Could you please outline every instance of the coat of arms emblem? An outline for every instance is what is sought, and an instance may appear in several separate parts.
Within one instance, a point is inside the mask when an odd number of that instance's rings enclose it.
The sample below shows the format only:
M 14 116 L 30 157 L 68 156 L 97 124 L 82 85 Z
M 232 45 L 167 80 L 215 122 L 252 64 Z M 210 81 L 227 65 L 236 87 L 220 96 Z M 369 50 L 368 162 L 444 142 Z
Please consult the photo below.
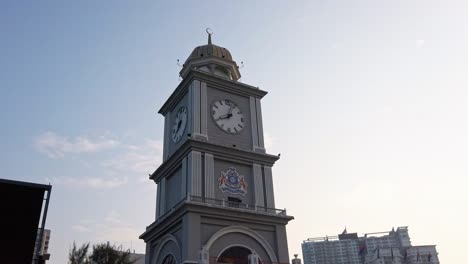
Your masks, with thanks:
M 222 192 L 227 192 L 233 194 L 239 194 L 244 196 L 247 192 L 248 187 L 246 183 L 245 184 L 244 176 L 240 175 L 234 167 L 230 167 L 227 171 L 221 171 L 221 175 L 218 179 L 218 183 L 219 187 Z

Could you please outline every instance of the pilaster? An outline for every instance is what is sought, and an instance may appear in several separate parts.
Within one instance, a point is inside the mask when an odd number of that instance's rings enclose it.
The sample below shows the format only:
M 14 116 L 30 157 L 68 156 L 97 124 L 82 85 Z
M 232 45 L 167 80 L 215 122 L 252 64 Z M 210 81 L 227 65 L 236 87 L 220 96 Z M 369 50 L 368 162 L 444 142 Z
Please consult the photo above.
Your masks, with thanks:
M 257 120 L 257 116 L 255 102 L 255 98 L 251 96 L 250 96 L 249 100 L 250 108 L 250 115 L 251 125 L 252 135 L 252 139 L 253 151 L 259 145 L 258 140 Z
M 171 138 L 170 127 L 170 120 L 171 112 L 168 112 L 165 117 L 164 134 L 163 156 L 163 161 L 164 161 L 168 158 L 169 152 L 169 147 Z
M 274 196 L 274 192 L 272 174 L 272 168 L 268 166 L 264 166 L 264 171 L 263 169 L 264 174 L 265 194 L 266 203 L 266 207 L 271 208 L 275 208 Z
M 289 259 L 288 246 L 287 239 L 286 226 L 284 225 L 276 225 L 276 232 L 277 250 L 276 248 L 278 260 L 281 263 L 289 263 Z
M 188 174 L 187 172 L 189 186 L 188 184 L 188 187 L 191 195 L 201 197 L 202 195 L 202 164 L 201 153 L 197 151 L 193 151 L 189 153 L 188 166 Z
M 205 82 L 201 82 L 200 87 L 200 135 L 204 137 L 206 139 L 208 138 L 207 133 L 207 125 L 208 119 L 207 121 L 208 115 L 207 89 L 207 85 Z
M 200 226 L 201 224 L 199 215 L 191 213 L 186 213 L 183 218 L 183 222 L 182 257 L 182 263 L 198 263 L 199 257 L 199 250 L 201 249 L 200 240 Z
M 261 107 L 261 103 L 259 98 L 256 98 L 255 100 L 257 119 L 257 124 L 258 142 L 258 148 L 264 152 L 265 152 L 264 142 L 263 129 L 262 114 Z
M 250 115 L 252 131 L 252 141 L 253 151 L 258 152 L 265 153 L 264 141 L 263 130 L 262 116 L 260 100 L 259 98 L 255 98 L 251 96 L 249 100 L 250 100 Z
M 264 190 L 263 180 L 262 173 L 261 165 L 257 164 L 253 164 L 253 176 L 254 180 L 255 200 L 255 206 L 261 207 L 265 207 Z
M 190 88 L 191 90 L 191 96 L 190 100 L 192 103 L 192 112 L 193 114 L 192 119 L 193 135 L 200 134 L 200 106 L 201 108 L 200 101 L 200 81 L 196 80 L 194 80 Z
M 160 212 L 161 204 L 160 206 L 161 196 L 161 186 L 158 182 L 157 186 L 156 199 L 156 215 L 155 217 L 157 220 L 160 216 Z
M 207 139 L 207 109 L 208 105 L 207 100 L 207 88 L 206 83 L 201 82 L 195 79 L 190 87 L 191 93 L 190 102 L 191 100 L 192 114 L 192 125 L 193 129 L 192 138 L 198 139 L 206 141 Z
M 204 169 L 205 167 L 205 173 L 204 177 L 205 181 L 205 197 L 211 199 L 215 199 L 215 187 L 214 166 L 214 158 L 212 154 L 205 153 L 205 164 Z
M 181 172 L 181 198 L 186 198 L 187 196 L 187 163 L 188 159 L 189 158 L 185 157 L 182 159 Z
M 166 210 L 166 178 L 164 177 L 160 182 L 160 193 L 161 193 L 159 197 L 160 198 L 159 203 L 159 216 L 165 215 L 164 214 Z

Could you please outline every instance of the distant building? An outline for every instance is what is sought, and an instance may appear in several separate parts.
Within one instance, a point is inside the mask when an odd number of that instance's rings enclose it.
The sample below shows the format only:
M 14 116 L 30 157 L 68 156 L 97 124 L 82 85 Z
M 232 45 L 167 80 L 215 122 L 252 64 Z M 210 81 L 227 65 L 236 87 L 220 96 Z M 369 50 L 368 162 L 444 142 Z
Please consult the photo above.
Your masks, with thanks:
M 430 246 L 411 246 L 411 243 L 407 227 L 399 227 L 396 231 L 393 229 L 387 232 L 368 233 L 361 237 L 354 233 L 347 233 L 346 228 L 344 232 L 337 236 L 330 236 L 306 239 L 302 245 L 304 264 L 391 264 L 424 264 L 428 263 L 435 264 L 439 264 L 438 254 L 434 245 Z
M 436 250 L 436 246 L 434 245 L 426 245 L 424 246 L 415 246 L 410 248 L 406 251 L 407 255 L 407 262 L 408 264 L 412 264 L 416 263 L 419 264 L 436 263 L 440 263 L 438 258 L 438 254 Z
M 51 232 L 52 231 L 48 229 L 44 229 L 43 234 L 42 244 L 40 245 L 39 254 L 40 255 L 44 255 L 48 254 L 49 244 Z M 39 247 L 40 239 L 40 230 L 38 230 L 35 247 L 35 252 L 36 252 L 38 245 Z
M 51 230 L 45 228 L 42 234 L 42 241 L 40 238 L 41 233 L 41 229 L 38 229 L 36 239 L 34 250 L 37 254 L 37 262 L 38 264 L 42 264 L 46 263 L 46 261 L 50 259 L 50 254 L 48 253 L 49 245 L 50 240 Z M 39 251 L 38 249 L 39 246 Z

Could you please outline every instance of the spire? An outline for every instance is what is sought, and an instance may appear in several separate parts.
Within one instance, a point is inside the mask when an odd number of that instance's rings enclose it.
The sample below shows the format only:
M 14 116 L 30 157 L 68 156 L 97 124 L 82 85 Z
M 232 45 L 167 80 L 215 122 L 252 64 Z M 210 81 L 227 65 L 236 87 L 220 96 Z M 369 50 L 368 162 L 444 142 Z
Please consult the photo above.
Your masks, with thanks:
M 211 34 L 212 36 L 213 32 L 212 29 L 208 28 L 207 27 L 206 31 L 208 35 L 208 45 L 212 45 Z

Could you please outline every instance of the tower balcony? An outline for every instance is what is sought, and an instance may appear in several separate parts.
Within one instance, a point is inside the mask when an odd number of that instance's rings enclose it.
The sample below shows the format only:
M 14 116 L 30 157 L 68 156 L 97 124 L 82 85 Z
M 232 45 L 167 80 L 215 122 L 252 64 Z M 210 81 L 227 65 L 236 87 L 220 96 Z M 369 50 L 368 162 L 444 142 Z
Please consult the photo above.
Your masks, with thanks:
M 253 205 L 235 201 L 223 200 L 209 198 L 191 195 L 188 195 L 186 202 L 189 203 L 200 204 L 212 207 L 243 211 L 248 212 L 253 212 L 263 214 L 282 216 L 287 216 L 286 209 L 269 208 L 267 207 Z
M 208 207 L 213 208 L 222 209 L 239 212 L 259 214 L 261 215 L 281 217 L 284 218 L 293 219 L 293 217 L 287 215 L 286 209 L 281 209 L 258 206 L 253 205 L 239 202 L 235 202 L 226 200 L 214 199 L 192 195 L 188 195 L 187 197 L 181 200 L 166 210 L 163 214 L 158 217 L 154 223 L 146 228 L 150 228 L 154 226 L 168 218 L 176 211 L 185 205 L 199 205 Z

